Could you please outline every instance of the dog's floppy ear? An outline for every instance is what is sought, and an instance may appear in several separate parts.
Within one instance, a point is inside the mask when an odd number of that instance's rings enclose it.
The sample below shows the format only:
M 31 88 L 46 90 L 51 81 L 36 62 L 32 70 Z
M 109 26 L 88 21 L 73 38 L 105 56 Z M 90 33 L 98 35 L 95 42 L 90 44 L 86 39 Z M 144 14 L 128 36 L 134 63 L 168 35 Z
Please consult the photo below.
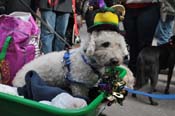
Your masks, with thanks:
M 122 50 L 123 51 L 123 55 L 126 56 L 129 54 L 127 47 L 127 45 L 123 36 L 120 37 L 121 41 L 120 40 L 121 44 L 120 42 Z
M 94 55 L 95 49 L 95 39 L 97 36 L 97 32 L 92 32 L 92 34 L 90 36 L 90 40 L 87 47 L 86 52 L 87 55 L 90 56 Z

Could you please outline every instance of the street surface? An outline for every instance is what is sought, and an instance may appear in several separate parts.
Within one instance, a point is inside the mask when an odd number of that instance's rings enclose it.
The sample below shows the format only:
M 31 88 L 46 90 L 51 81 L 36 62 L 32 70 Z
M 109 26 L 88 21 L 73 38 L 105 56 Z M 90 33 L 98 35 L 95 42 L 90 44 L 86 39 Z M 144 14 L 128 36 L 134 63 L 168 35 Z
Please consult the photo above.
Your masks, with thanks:
M 107 116 L 174 116 L 175 114 L 175 100 L 155 100 L 160 104 L 157 106 L 153 106 L 149 104 L 149 101 L 147 97 L 143 96 L 137 96 L 137 98 L 133 98 L 130 93 L 124 102 L 123 106 L 121 106 L 118 104 L 114 104 L 110 107 L 107 107 L 104 112 Z M 157 92 L 155 93 L 163 94 L 163 93 L 166 83 L 167 76 L 165 75 L 160 74 L 159 77 L 159 81 L 157 85 Z M 175 70 L 173 75 L 172 80 L 170 87 L 170 94 L 175 94 Z M 144 87 L 144 91 L 148 91 L 148 87 L 146 87 L 145 89 Z

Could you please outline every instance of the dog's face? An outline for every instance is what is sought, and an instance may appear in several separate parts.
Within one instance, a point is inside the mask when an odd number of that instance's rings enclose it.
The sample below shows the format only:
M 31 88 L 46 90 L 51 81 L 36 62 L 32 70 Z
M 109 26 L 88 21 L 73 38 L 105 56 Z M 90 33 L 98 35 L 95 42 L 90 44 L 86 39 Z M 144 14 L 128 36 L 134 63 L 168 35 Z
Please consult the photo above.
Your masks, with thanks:
M 90 40 L 87 47 L 86 54 L 94 59 L 98 65 L 102 66 L 106 66 L 119 65 L 123 62 L 123 57 L 128 54 L 128 53 L 125 41 L 123 37 L 123 36 L 118 33 L 114 31 L 93 31 L 90 36 Z

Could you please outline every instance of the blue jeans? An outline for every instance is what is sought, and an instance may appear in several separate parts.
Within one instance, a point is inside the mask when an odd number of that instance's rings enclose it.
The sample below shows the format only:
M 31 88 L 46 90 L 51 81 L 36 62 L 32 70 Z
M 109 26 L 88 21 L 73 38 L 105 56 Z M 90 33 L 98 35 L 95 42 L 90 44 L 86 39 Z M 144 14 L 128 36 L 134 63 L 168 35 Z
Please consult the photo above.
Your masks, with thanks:
M 65 37 L 65 35 L 69 19 L 70 14 L 68 13 L 55 12 L 51 11 L 41 10 L 41 18 L 51 27 L 59 34 L 63 37 Z M 60 51 L 64 49 L 65 43 L 61 40 L 59 39 L 61 38 L 57 38 L 54 33 L 50 32 L 44 25 L 41 25 L 41 39 L 42 45 L 41 49 L 45 54 L 53 51 Z
M 163 22 L 160 18 L 160 20 L 157 27 L 155 34 L 155 36 L 157 39 L 158 40 L 157 43 L 159 45 L 166 43 L 167 43 L 170 38 L 173 34 L 174 20 L 174 16 L 172 16 L 168 15 L 166 18 L 165 22 Z

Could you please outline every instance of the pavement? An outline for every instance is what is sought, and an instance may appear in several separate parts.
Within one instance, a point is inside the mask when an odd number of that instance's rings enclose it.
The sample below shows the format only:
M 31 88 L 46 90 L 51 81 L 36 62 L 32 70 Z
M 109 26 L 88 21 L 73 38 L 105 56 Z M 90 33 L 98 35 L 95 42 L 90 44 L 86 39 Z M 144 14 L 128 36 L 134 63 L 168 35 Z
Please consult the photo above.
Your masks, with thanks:
M 175 113 L 175 100 L 156 100 L 158 99 L 154 100 L 160 104 L 158 106 L 154 106 L 150 105 L 148 98 L 144 96 L 137 96 L 137 98 L 133 98 L 130 93 L 126 98 L 126 99 L 123 104 L 123 106 L 121 106 L 118 104 L 113 104 L 112 106 L 108 107 L 104 110 L 104 114 L 105 114 L 108 116 L 173 116 Z M 167 76 L 162 74 L 159 75 L 159 80 L 156 88 L 157 90 L 156 94 L 157 93 L 159 94 L 163 94 L 163 93 L 166 83 Z M 175 94 L 175 70 L 173 75 L 172 80 L 170 87 L 170 94 Z M 143 91 L 147 92 L 149 87 L 149 85 L 142 90 Z
M 140 95 L 136 97 L 138 98 L 133 98 L 130 93 L 126 98 L 123 104 L 123 106 L 121 106 L 118 104 L 117 103 L 112 105 L 113 106 L 106 107 L 106 109 L 102 112 L 107 116 L 174 116 L 175 114 L 175 100 L 160 100 L 156 99 L 156 101 L 160 104 L 156 106 L 154 106 L 150 105 L 148 98 Z M 158 83 L 156 87 L 157 91 L 156 93 L 163 94 L 166 83 L 167 76 L 164 74 L 160 74 L 159 77 Z M 171 84 L 170 87 L 170 94 L 175 94 L 175 69 L 174 71 Z M 84 39 L 89 36 L 87 34 L 86 28 L 84 25 L 80 30 L 80 38 L 82 39 Z M 145 87 L 140 91 L 143 91 L 147 92 L 149 89 L 149 85 Z

